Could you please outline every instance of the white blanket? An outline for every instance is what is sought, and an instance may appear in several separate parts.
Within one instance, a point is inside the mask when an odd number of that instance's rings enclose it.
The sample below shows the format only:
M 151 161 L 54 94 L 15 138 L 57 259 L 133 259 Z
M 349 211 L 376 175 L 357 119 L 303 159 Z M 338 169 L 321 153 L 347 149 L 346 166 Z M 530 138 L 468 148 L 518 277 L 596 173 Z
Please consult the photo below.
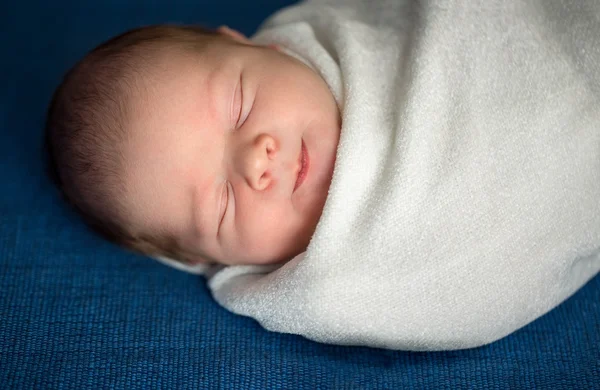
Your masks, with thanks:
M 230 311 L 254 318 L 269 330 L 299 334 L 320 342 L 413 350 L 461 349 L 484 345 L 507 335 L 535 319 L 565 300 L 600 270 L 600 1 L 549 1 L 400 1 L 312 1 L 284 10 L 269 19 L 254 41 L 281 44 L 321 73 L 339 102 L 343 124 L 334 175 L 324 212 L 307 251 L 286 264 L 274 267 L 236 266 L 213 270 L 209 284 L 216 300 Z

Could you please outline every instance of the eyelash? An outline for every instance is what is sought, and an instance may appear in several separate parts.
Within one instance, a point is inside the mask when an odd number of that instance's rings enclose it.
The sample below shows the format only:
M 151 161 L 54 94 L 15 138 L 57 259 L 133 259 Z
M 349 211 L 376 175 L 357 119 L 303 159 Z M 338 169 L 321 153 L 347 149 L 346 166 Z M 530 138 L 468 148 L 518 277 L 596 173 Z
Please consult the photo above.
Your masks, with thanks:
M 240 89 L 240 105 L 239 110 L 237 114 L 237 118 L 235 128 L 237 129 L 241 127 L 247 120 L 252 110 L 254 102 L 252 102 L 252 104 L 247 110 L 247 112 L 244 116 L 244 96 L 243 79 L 243 75 L 240 75 L 240 79 L 239 83 Z
M 219 230 L 221 226 L 225 217 L 228 208 L 229 192 L 229 184 L 227 181 L 225 184 L 224 193 L 221 198 L 221 202 L 223 203 L 223 196 L 224 198 L 224 203 L 223 212 L 220 219 L 219 224 Z
M 235 105 L 238 92 L 239 89 L 239 95 L 240 93 L 239 104 L 239 108 L 234 106 L 234 108 L 238 111 L 234 114 L 235 122 L 235 126 L 236 130 L 239 127 L 243 109 L 243 101 L 244 103 L 243 94 L 242 78 L 240 75 L 240 79 L 236 88 L 234 99 L 234 105 Z

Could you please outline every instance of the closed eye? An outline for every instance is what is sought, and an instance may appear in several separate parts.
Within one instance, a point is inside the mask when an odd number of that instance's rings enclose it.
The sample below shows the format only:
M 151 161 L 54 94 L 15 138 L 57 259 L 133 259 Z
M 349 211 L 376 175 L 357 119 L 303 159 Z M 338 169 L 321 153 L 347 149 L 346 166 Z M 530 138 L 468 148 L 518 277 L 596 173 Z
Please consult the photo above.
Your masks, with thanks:
M 239 87 L 240 99 L 239 111 L 236 111 L 237 117 L 236 125 L 236 129 L 238 129 L 244 125 L 250 115 L 250 114 L 253 109 L 254 101 L 249 94 L 246 98 L 244 92 L 243 79 L 243 75 L 240 75 Z M 247 102 L 251 99 L 251 103 Z
M 235 126 L 236 130 L 240 125 L 240 121 L 242 116 L 243 102 L 243 97 L 242 78 L 240 74 L 240 78 L 236 87 L 232 104 L 231 114 L 232 122 Z
M 221 200 L 219 209 L 221 214 L 220 215 L 217 234 L 219 234 L 223 221 L 227 211 L 228 200 L 229 196 L 229 186 L 226 182 L 223 188 L 221 196 Z

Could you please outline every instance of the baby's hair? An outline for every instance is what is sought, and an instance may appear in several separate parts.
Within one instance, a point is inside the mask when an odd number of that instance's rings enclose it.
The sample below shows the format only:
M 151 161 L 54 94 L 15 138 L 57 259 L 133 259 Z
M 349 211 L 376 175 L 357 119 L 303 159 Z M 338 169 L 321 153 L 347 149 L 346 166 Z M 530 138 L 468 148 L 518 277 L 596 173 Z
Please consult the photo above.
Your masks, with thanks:
M 186 263 L 190 262 L 179 246 L 175 237 L 167 237 L 157 232 L 136 232 L 126 225 L 127 212 L 122 201 L 124 195 L 122 146 L 127 137 L 125 120 L 128 113 L 127 97 L 136 89 L 139 75 L 144 73 L 147 53 L 167 43 L 170 47 L 199 48 L 207 41 L 207 37 L 216 36 L 216 32 L 195 26 L 180 26 L 162 25 L 134 29 L 113 38 L 95 48 L 67 72 L 54 94 L 48 110 L 45 131 L 45 146 L 50 176 L 66 200 L 80 213 L 91 228 L 110 241 L 136 252 L 151 256 L 166 256 Z

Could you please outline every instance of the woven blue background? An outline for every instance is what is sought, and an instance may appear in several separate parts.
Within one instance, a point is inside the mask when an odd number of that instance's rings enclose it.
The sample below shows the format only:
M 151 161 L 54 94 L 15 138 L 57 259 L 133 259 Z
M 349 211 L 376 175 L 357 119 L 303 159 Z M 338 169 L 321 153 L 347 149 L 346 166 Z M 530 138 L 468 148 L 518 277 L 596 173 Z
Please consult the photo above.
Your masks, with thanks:
M 1 84 L 0 95 L 0 267 L 0 388 L 15 389 L 92 388 L 142 389 L 153 388 L 293 389 L 504 388 L 600 388 L 600 276 L 596 278 L 560 307 L 511 336 L 489 346 L 472 350 L 441 353 L 412 353 L 317 344 L 297 336 L 269 333 L 251 319 L 236 316 L 219 307 L 211 298 L 203 280 L 167 268 L 142 257 L 128 254 L 92 235 L 62 202 L 42 172 L 41 139 L 44 110 L 62 73 L 91 47 L 122 30 L 143 24 L 163 22 L 201 23 L 211 26 L 227 24 L 250 34 L 269 13 L 292 0 L 260 0 L 186 1 L 114 0 L 98 2 L 29 0 L 0 3 Z

